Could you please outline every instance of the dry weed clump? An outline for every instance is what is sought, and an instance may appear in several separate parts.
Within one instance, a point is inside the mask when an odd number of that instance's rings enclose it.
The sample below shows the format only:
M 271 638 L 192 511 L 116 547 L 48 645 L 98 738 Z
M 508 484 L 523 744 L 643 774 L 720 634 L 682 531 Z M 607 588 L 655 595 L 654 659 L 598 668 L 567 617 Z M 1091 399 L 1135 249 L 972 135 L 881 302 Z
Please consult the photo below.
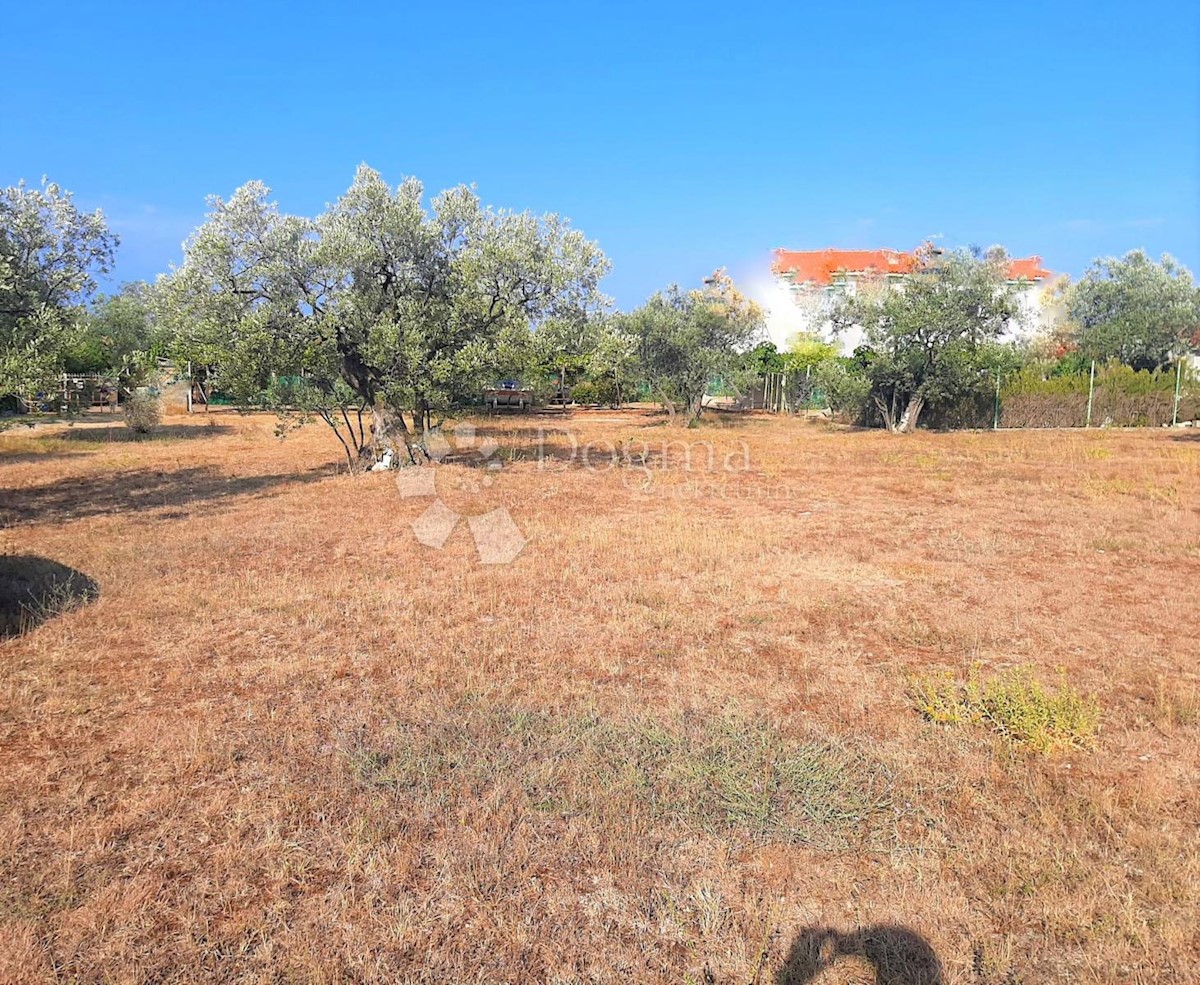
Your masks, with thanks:
M 1171 729 L 1200 724 L 1200 686 L 1177 680 L 1169 680 L 1161 676 L 1156 683 L 1154 695 L 1154 712 L 1156 721 L 1162 728 Z

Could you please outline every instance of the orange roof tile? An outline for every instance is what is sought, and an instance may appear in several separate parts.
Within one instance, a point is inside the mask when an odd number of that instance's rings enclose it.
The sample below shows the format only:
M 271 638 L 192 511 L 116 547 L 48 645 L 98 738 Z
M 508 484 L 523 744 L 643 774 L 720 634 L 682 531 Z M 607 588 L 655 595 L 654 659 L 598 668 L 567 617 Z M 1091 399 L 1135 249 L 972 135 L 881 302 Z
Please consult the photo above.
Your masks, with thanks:
M 873 272 L 878 273 L 909 273 L 915 268 L 915 255 L 892 250 L 847 250 L 831 249 L 812 251 L 796 251 L 777 249 L 772 267 L 775 273 L 788 275 L 795 281 L 801 283 L 810 282 L 825 285 L 832 283 L 834 276 L 841 271 L 857 273 Z
M 871 250 L 850 250 L 830 249 L 811 251 L 799 251 L 775 249 L 772 267 L 774 273 L 787 276 L 796 283 L 831 284 L 838 272 L 889 274 L 907 274 L 915 270 L 918 262 L 916 252 L 904 252 L 887 249 Z M 1032 280 L 1048 279 L 1051 273 L 1043 268 L 1040 255 L 1026 258 L 1010 260 L 1009 277 L 1013 279 L 1024 278 Z
M 1040 256 L 1035 255 L 1027 258 L 1010 259 L 1008 271 L 1010 279 L 1016 279 L 1023 278 L 1031 280 L 1049 280 L 1052 272 L 1042 267 L 1042 260 Z

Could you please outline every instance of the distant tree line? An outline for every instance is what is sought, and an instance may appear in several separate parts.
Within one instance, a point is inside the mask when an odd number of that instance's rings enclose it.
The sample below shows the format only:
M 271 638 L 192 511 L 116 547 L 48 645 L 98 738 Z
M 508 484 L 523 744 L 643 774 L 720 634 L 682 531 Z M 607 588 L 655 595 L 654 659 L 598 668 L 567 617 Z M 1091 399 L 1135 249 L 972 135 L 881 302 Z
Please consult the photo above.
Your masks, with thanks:
M 829 406 L 847 420 L 905 433 L 931 414 L 939 424 L 976 425 L 991 419 L 998 386 L 1002 395 L 1065 392 L 1061 379 L 1073 377 L 1075 390 L 1095 362 L 1102 383 L 1131 393 L 1165 390 L 1176 378 L 1168 371 L 1200 346 L 1200 292 L 1189 272 L 1168 255 L 1156 263 L 1142 251 L 1094 262 L 1077 283 L 1060 277 L 1042 296 L 1041 327 L 1032 333 L 1022 322 L 1032 314 L 1019 301 L 1024 285 L 1009 280 L 1007 258 L 1000 249 L 946 251 L 919 250 L 916 271 L 897 285 L 885 278 L 867 279 L 836 299 L 829 314 L 833 337 L 861 331 L 862 343 L 849 355 L 825 354 L 810 367 Z M 773 345 L 755 356 L 764 367 L 778 371 L 801 353 L 818 352 L 822 339 L 801 335 L 786 354 L 775 353 Z
M 97 278 L 110 272 L 118 243 L 99 212 L 83 214 L 56 184 L 20 185 L 0 191 L 0 395 L 30 395 L 51 387 L 63 371 L 137 380 L 162 357 L 201 369 L 218 389 L 239 405 L 274 409 L 292 421 L 321 418 L 337 437 L 353 467 L 389 452 L 406 464 L 426 461 L 425 435 L 454 409 L 477 402 L 481 388 L 512 376 L 550 395 L 565 383 L 579 402 L 615 404 L 637 398 L 659 402 L 672 422 L 689 426 L 699 419 L 712 380 L 743 391 L 767 374 L 804 375 L 832 410 L 858 423 L 909 432 L 924 418 L 951 419 L 953 409 L 995 393 L 998 375 L 1029 389 L 1100 363 L 1152 374 L 1172 365 L 1200 342 L 1200 294 L 1189 272 L 1167 255 L 1156 263 L 1141 252 L 1095 262 L 1078 282 L 1059 281 L 1045 295 L 1047 330 L 1021 343 L 1011 340 L 1023 314 L 1002 250 L 922 251 L 916 271 L 899 286 L 867 280 L 836 300 L 830 312 L 830 338 L 801 334 L 782 353 L 764 337 L 764 312 L 720 270 L 690 290 L 671 285 L 631 312 L 615 312 L 598 288 L 610 265 L 600 248 L 556 214 L 515 213 L 486 207 L 471 188 L 459 185 L 428 200 L 413 178 L 394 188 L 364 165 L 345 194 L 317 218 L 288 215 L 278 210 L 264 184 L 251 181 L 227 199 L 210 198 L 208 218 L 185 243 L 183 262 L 152 285 L 133 284 L 110 296 L 97 295 Z M 861 331 L 863 344 L 842 356 L 837 337 Z

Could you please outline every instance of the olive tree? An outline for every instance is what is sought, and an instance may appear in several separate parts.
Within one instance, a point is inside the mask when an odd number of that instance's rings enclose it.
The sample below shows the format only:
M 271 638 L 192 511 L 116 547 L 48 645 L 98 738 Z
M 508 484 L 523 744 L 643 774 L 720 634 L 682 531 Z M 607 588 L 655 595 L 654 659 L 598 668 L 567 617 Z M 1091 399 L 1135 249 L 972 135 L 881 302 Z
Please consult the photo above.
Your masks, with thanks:
M 1007 256 L 998 248 L 984 253 L 966 250 L 944 253 L 921 251 L 916 271 L 897 286 L 883 280 L 862 283 L 854 293 L 841 296 L 833 308 L 833 326 L 838 333 L 854 327 L 862 328 L 866 343 L 857 352 L 873 405 L 888 430 L 900 433 L 915 429 L 922 410 L 931 403 L 957 400 L 979 387 L 989 366 L 994 365 L 999 337 L 1020 315 L 1014 287 L 1007 281 Z
M 592 334 L 585 364 L 586 377 L 593 387 L 597 401 L 619 406 L 636 394 L 642 378 L 637 356 L 637 340 L 628 332 L 621 316 L 607 315 L 591 321 Z
M 400 431 L 411 451 L 432 422 L 433 413 L 478 396 L 480 385 L 527 343 L 530 332 L 539 326 L 580 324 L 605 301 L 597 288 L 609 265 L 600 249 L 558 216 L 498 211 L 484 207 L 472 189 L 462 186 L 437 195 L 428 211 L 423 208 L 421 183 L 410 179 L 393 192 L 375 171 L 363 167 L 349 191 L 321 221 L 322 233 L 337 264 L 349 274 L 335 311 L 348 383 L 372 403 L 377 443 Z M 409 411 L 410 427 L 401 411 Z
M 1071 286 L 1067 295 L 1067 310 L 1076 327 L 1076 339 L 1082 355 L 1099 360 L 1115 359 L 1135 369 L 1157 370 L 1182 353 L 1187 341 L 1200 325 L 1200 294 L 1189 270 L 1166 253 L 1157 264 L 1139 249 L 1118 258 L 1096 259 L 1081 279 Z
M 67 372 L 132 376 L 137 369 L 153 363 L 159 343 L 153 318 L 147 302 L 148 290 L 146 283 L 136 282 L 123 285 L 117 294 L 97 296 L 93 299 L 82 319 L 79 335 L 65 351 L 63 357 L 64 368 Z
M 651 388 L 667 411 L 671 422 L 690 426 L 700 415 L 707 386 L 714 377 L 738 370 L 745 361 L 745 352 L 761 335 L 766 325 L 761 307 L 741 293 L 722 269 L 706 279 L 704 288 L 685 292 L 675 286 L 654 295 L 641 307 L 623 317 L 622 329 L 635 339 L 638 359 Z
M 119 238 L 109 231 L 102 212 L 84 213 L 74 204 L 71 193 L 46 180 L 37 189 L 22 183 L 0 190 L 0 394 L 28 395 L 46 387 L 61 366 L 64 352 L 78 332 L 84 303 L 97 287 L 96 277 L 110 271 Z
M 477 396 L 478 388 L 512 352 L 521 350 L 533 328 L 547 320 L 583 318 L 604 302 L 597 285 L 609 266 L 600 249 L 558 216 L 499 211 L 483 206 L 472 189 L 462 186 L 441 193 L 426 207 L 420 182 L 410 178 L 393 190 L 376 171 L 361 165 L 349 190 L 318 219 L 282 215 L 261 183 L 244 185 L 228 202 L 213 199 L 211 216 L 186 245 L 184 264 L 161 282 L 160 297 L 174 320 L 181 345 L 197 361 L 215 368 L 217 384 L 242 400 L 256 399 L 318 413 L 342 439 L 352 462 L 393 450 L 398 461 L 418 464 L 426 459 L 423 441 L 437 414 Z M 364 411 L 370 419 L 369 437 L 360 422 Z

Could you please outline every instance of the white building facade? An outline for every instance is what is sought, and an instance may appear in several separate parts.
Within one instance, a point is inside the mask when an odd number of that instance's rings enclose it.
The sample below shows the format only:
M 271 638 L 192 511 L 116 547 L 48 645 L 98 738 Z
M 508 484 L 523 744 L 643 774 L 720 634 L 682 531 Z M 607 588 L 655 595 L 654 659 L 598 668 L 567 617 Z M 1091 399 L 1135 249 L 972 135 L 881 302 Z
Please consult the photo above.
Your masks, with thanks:
M 887 283 L 899 287 L 917 270 L 920 262 L 916 251 L 831 249 L 811 251 L 775 249 L 771 272 L 796 309 L 786 320 L 791 334 L 806 332 L 832 339 L 830 314 L 837 297 L 855 293 L 864 281 Z M 1010 327 L 1009 338 L 1027 337 L 1048 325 L 1053 314 L 1045 303 L 1047 291 L 1055 277 L 1043 265 L 1040 255 L 1008 260 L 1009 283 L 1018 288 L 1021 315 Z M 862 343 L 862 331 L 843 333 L 839 340 L 846 354 Z M 788 340 L 775 339 L 777 346 Z

